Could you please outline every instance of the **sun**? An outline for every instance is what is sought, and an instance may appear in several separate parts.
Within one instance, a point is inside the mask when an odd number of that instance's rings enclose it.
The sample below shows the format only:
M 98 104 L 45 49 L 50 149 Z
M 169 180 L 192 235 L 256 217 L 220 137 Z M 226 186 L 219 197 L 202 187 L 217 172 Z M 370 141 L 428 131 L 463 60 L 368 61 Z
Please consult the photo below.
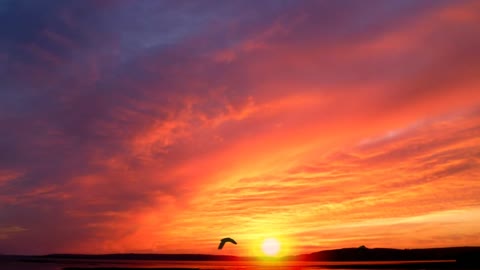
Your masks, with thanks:
M 268 238 L 264 240 L 262 244 L 262 249 L 266 256 L 275 256 L 280 250 L 280 245 L 279 241 L 274 238 Z

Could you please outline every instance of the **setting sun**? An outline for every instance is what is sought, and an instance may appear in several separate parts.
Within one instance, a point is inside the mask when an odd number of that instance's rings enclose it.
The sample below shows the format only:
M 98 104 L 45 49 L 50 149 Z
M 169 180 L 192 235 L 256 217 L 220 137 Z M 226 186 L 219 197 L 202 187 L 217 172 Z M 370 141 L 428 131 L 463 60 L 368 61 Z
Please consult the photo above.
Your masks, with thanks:
M 273 256 L 277 254 L 280 250 L 280 243 L 274 238 L 268 238 L 264 240 L 262 244 L 262 249 L 265 254 L 269 256 Z

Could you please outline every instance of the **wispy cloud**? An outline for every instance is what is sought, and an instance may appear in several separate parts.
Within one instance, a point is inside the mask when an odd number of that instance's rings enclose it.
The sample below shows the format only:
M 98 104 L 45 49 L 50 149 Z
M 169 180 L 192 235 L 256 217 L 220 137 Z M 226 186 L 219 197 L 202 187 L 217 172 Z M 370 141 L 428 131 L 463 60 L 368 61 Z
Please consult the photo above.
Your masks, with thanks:
M 26 229 L 16 226 L 10 226 L 8 227 L 0 227 L 0 239 L 5 239 L 16 233 L 18 233 L 26 230 Z

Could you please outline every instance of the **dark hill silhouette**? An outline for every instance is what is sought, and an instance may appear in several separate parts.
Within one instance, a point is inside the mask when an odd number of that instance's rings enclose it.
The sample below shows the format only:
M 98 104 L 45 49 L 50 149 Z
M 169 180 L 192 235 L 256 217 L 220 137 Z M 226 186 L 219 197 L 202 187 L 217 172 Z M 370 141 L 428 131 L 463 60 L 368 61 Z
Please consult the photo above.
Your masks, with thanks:
M 347 248 L 331 250 L 328 250 L 295 256 L 289 258 L 308 261 L 403 261 L 426 260 L 456 260 L 466 262 L 472 262 L 480 258 L 480 247 L 457 247 L 441 248 L 419 249 L 404 249 L 376 248 L 370 249 L 364 246 L 357 248 Z
M 480 247 L 460 247 L 416 249 L 369 248 L 362 246 L 358 248 L 347 248 L 331 250 L 327 250 L 306 254 L 284 257 L 278 259 L 287 260 L 324 262 L 327 261 L 337 261 L 341 262 L 352 261 L 424 261 L 428 260 L 443 261 L 452 261 L 449 263 L 438 263 L 434 268 L 456 267 L 460 266 L 465 269 L 471 268 L 480 269 Z M 129 253 L 127 254 L 103 254 L 99 255 L 79 254 L 53 254 L 41 256 L 0 256 L 0 259 L 12 259 L 33 262 L 52 262 L 74 260 L 160 260 L 185 261 L 227 261 L 250 260 L 256 260 L 259 258 L 221 255 L 193 254 L 139 254 Z M 416 268 L 426 268 L 425 265 L 417 265 Z M 334 266 L 328 266 L 328 268 L 334 268 Z M 365 267 L 365 264 L 358 267 Z M 410 268 L 415 265 L 409 265 Z M 435 265 L 429 265 L 430 268 Z

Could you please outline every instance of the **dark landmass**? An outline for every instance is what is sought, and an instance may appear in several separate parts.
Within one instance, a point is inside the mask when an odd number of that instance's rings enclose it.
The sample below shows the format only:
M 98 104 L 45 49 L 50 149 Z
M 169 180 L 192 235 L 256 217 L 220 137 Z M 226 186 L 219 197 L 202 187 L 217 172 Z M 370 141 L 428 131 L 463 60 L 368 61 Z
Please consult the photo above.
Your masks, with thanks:
M 474 270 L 469 267 L 463 267 L 459 268 L 459 265 L 453 261 L 439 262 L 414 262 L 404 263 L 396 261 L 391 263 L 382 263 L 384 264 L 376 263 L 374 264 L 370 263 L 360 264 L 350 264 L 346 265 L 338 264 L 339 265 L 320 264 L 308 267 L 313 267 L 321 269 L 361 269 L 365 270 L 376 269 L 390 269 L 388 270 L 397 269 L 414 269 L 433 270 L 444 269 L 459 270 L 463 269 L 467 270 Z
M 102 254 L 98 255 L 84 254 L 54 254 L 39 256 L 16 256 L 0 255 L 0 260 L 15 260 L 25 262 L 59 263 L 66 264 L 73 263 L 77 265 L 84 262 L 90 267 L 96 267 L 98 268 L 88 268 L 90 270 L 122 270 L 133 269 L 128 267 L 129 261 L 135 260 L 180 261 L 244 261 L 264 259 L 273 260 L 305 261 L 318 262 L 318 268 L 339 268 L 346 267 L 339 265 L 323 264 L 320 262 L 360 262 L 353 264 L 349 264 L 348 267 L 354 269 L 366 268 L 373 269 L 382 269 L 391 268 L 393 262 L 396 268 L 413 269 L 480 269 L 480 247 L 452 247 L 446 248 L 412 249 L 369 248 L 362 246 L 358 248 L 348 248 L 329 250 L 294 256 L 290 256 L 279 258 L 260 258 L 219 255 L 195 254 L 137 254 L 133 253 L 125 254 Z M 111 261 L 109 260 L 121 261 L 126 267 L 114 268 L 109 267 L 103 268 L 99 267 L 102 261 Z M 81 268 L 67 267 L 66 270 L 80 270 L 85 268 Z M 381 261 L 387 262 L 381 264 L 368 262 Z M 96 260 L 99 263 L 91 263 Z M 158 269 L 167 270 L 164 267 Z
M 404 249 L 374 248 L 372 249 L 362 246 L 358 248 L 347 248 L 331 250 L 328 250 L 295 256 L 288 257 L 288 259 L 307 261 L 407 261 L 430 260 L 454 260 L 458 262 L 479 262 L 480 258 L 480 247 L 456 247 L 440 248 L 418 249 Z
M 456 247 L 440 248 L 418 249 L 369 248 L 362 246 L 358 248 L 347 248 L 321 251 L 308 254 L 284 257 L 279 259 L 306 261 L 405 261 L 428 260 L 450 260 L 463 261 L 467 262 L 480 260 L 480 247 Z M 140 254 L 130 253 L 128 254 L 104 254 L 98 255 L 76 254 L 53 254 L 42 256 L 35 256 L 40 259 L 83 259 L 118 260 L 163 260 L 198 261 L 224 261 L 247 260 L 255 260 L 259 258 L 218 255 L 196 254 Z

